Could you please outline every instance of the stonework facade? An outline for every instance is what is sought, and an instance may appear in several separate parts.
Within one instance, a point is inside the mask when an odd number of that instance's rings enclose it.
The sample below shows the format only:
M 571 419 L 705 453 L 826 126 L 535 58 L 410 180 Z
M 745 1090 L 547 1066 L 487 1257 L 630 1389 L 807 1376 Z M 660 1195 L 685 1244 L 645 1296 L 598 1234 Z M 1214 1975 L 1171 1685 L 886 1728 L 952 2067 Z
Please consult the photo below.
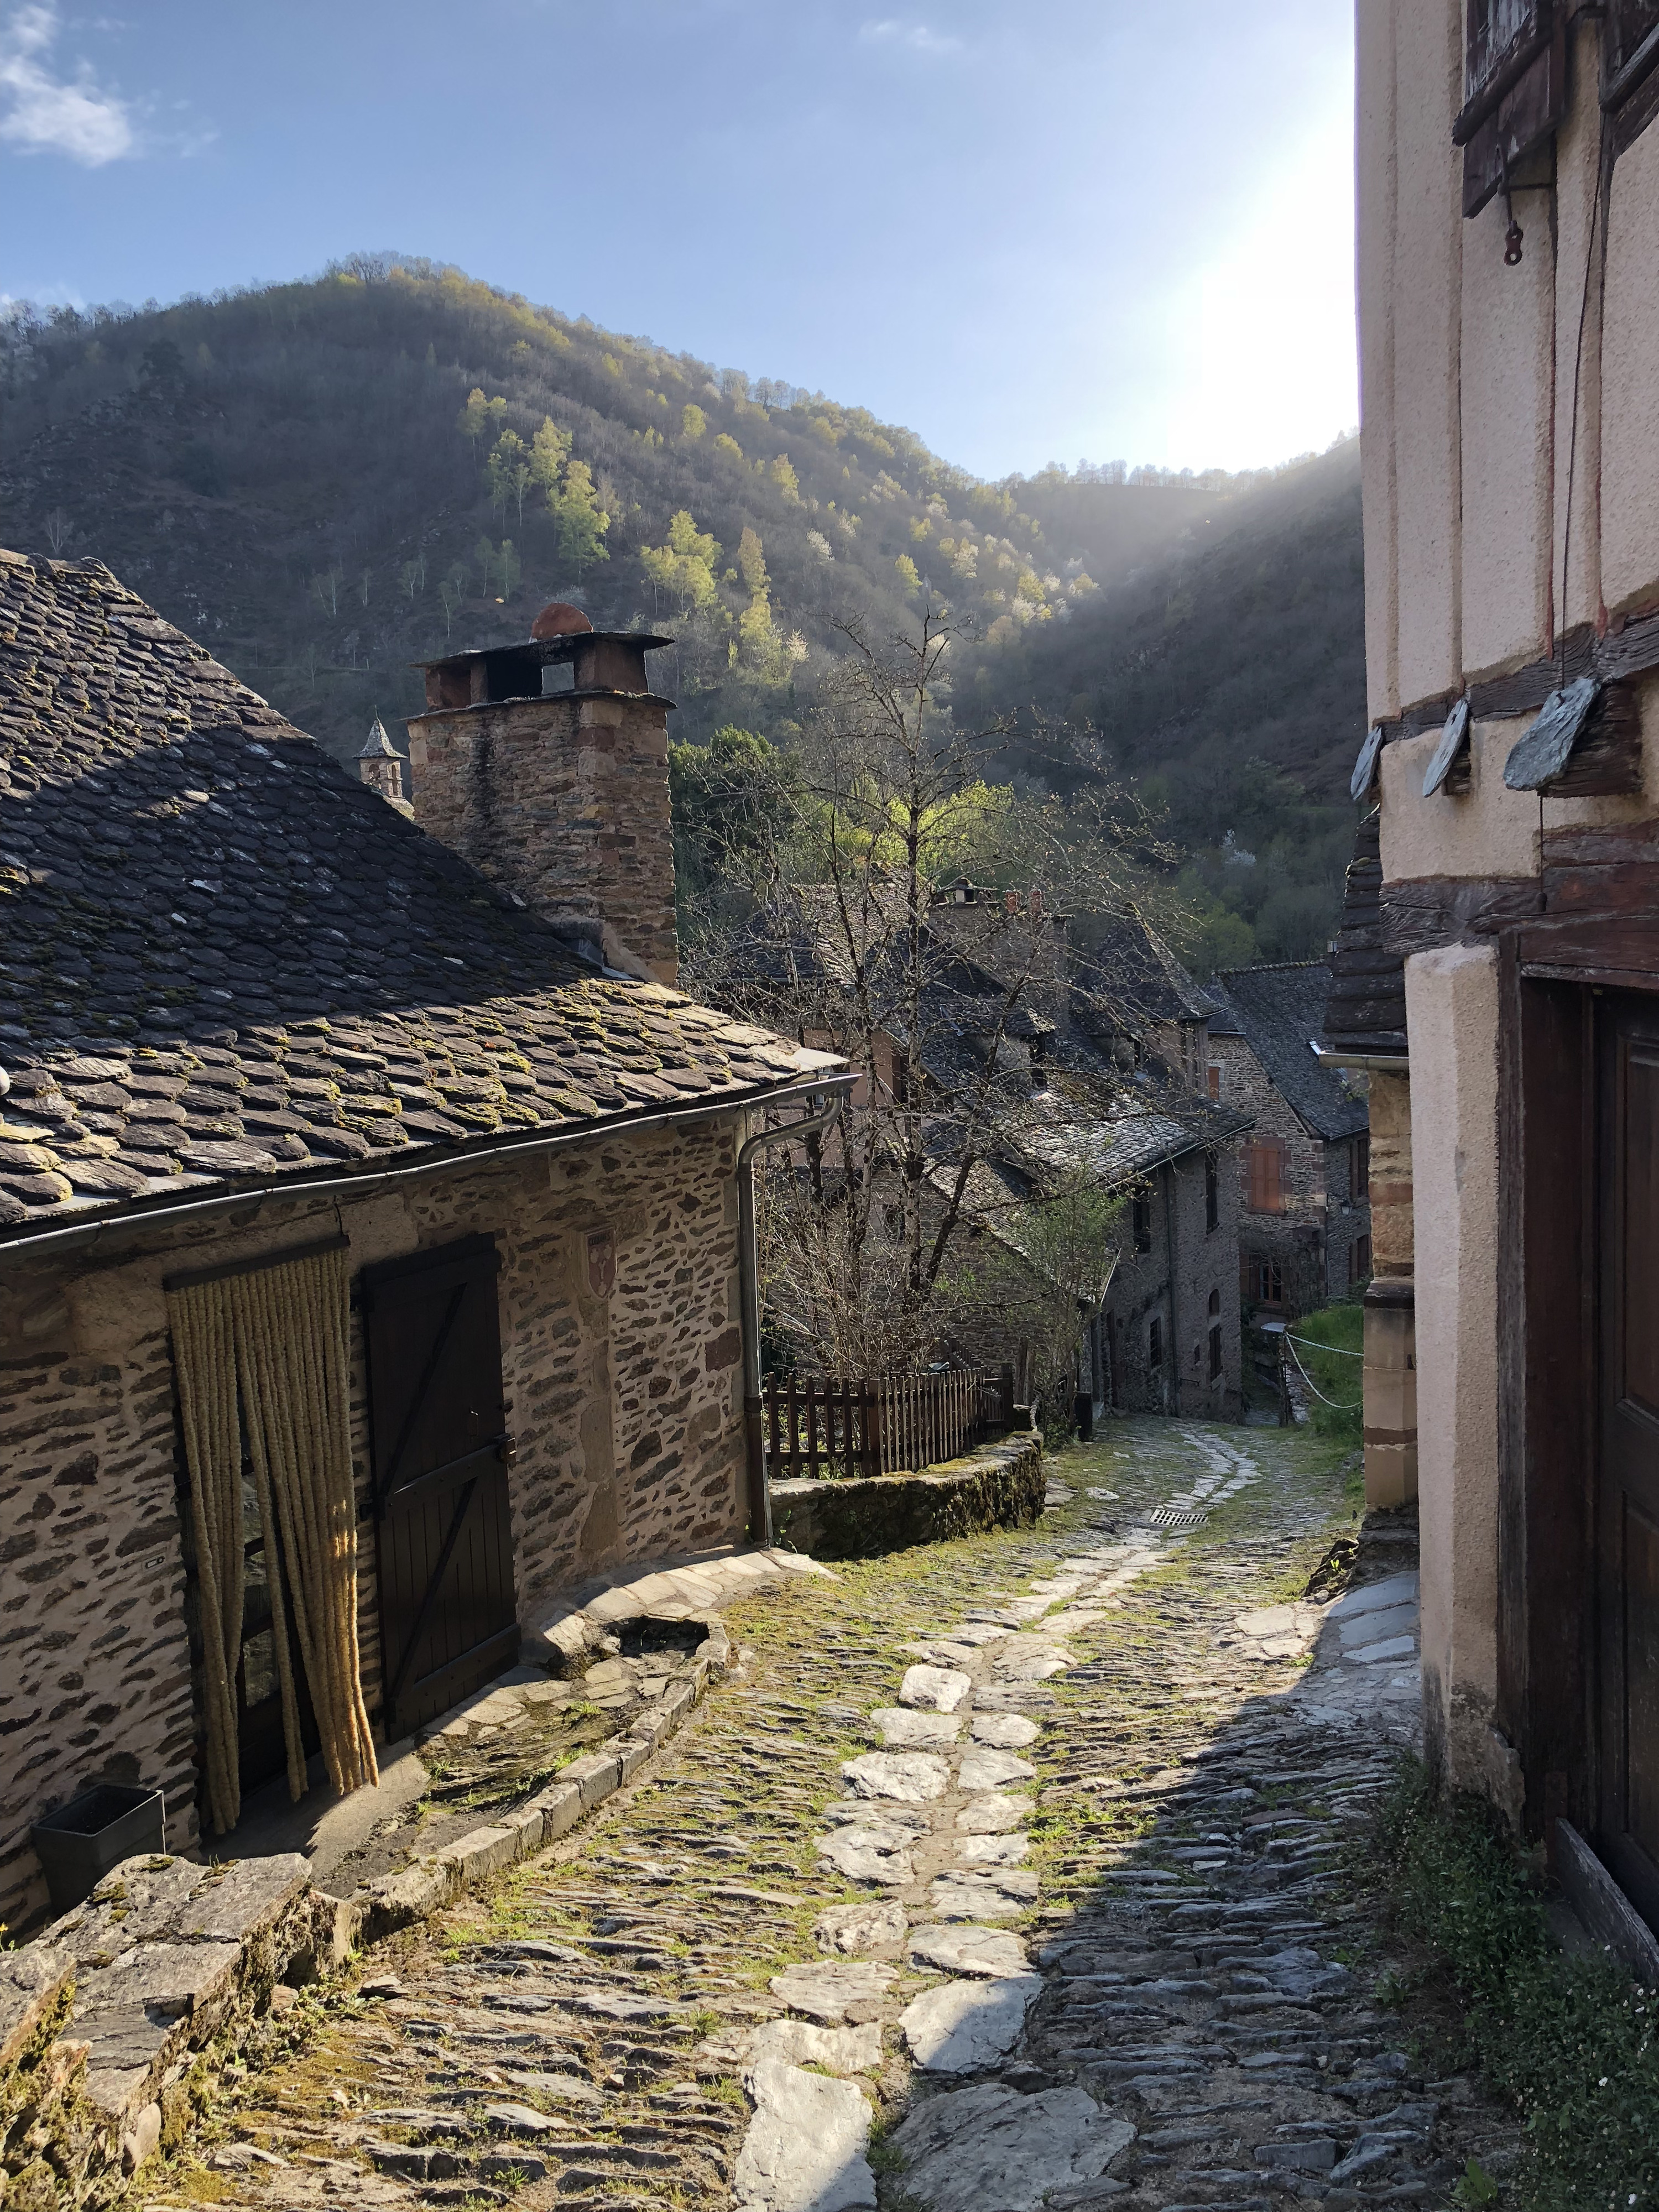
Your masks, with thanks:
M 672 892 L 674 873 L 667 773 L 666 704 L 647 695 L 617 692 L 599 696 L 556 695 L 441 708 L 411 720 L 408 729 L 416 823 L 531 907 L 555 921 L 591 920 L 611 927 L 604 948 L 609 965 L 631 967 L 624 953 L 658 981 L 672 984 L 678 970 Z
M 1090 1340 L 1096 1403 L 1103 1411 L 1175 1413 L 1234 1419 L 1242 1413 L 1241 1321 L 1237 1279 L 1240 1220 L 1235 1146 L 1226 1145 L 1213 1155 L 1194 1150 L 1152 1170 L 1128 1199 L 1123 1224 L 1123 1252 Z
M 337 1208 L 356 1268 L 484 1232 L 496 1240 L 504 1392 L 518 1453 L 510 1479 L 516 1595 L 521 1621 L 561 1589 L 603 1567 L 741 1540 L 744 1522 L 735 1158 L 744 1117 L 733 1111 L 634 1133 L 622 1130 L 504 1164 L 455 1166 Z M 40 1263 L 7 1277 L 0 1319 L 0 1922 L 26 1928 L 46 1907 L 45 1887 L 27 1838 L 29 1822 L 93 1780 L 140 1782 L 166 1792 L 169 1844 L 187 1850 L 196 1841 L 198 1705 L 192 1689 L 173 1388 L 161 1281 L 173 1268 L 213 1267 L 299 1245 L 336 1225 L 337 1210 L 299 1205 L 269 1209 L 254 1229 L 137 1235 L 125 1255 L 82 1273 Z M 366 1364 L 361 1321 L 353 1316 L 352 1427 L 360 1509 L 360 1649 L 370 1714 L 381 1702 Z M 590 1284 L 586 1242 L 596 1232 L 611 1239 L 615 1279 L 599 1292 Z
M 1250 1113 L 1255 1127 L 1238 1152 L 1241 1212 L 1240 1290 L 1245 1304 L 1292 1318 L 1358 1291 L 1372 1273 L 1368 1121 L 1363 1081 L 1322 1064 L 1311 1042 L 1322 1028 L 1329 975 L 1326 963 L 1310 961 L 1222 972 L 1212 983 L 1217 1008 L 1206 1036 L 1208 1088 L 1216 1103 Z

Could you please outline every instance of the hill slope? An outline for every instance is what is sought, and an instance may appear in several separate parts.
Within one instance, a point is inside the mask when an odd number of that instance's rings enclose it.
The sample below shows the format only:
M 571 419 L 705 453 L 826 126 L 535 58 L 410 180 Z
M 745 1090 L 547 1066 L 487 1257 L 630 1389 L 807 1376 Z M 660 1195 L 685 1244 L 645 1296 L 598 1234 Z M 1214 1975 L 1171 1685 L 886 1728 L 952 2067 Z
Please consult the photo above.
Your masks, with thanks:
M 554 597 L 577 599 L 601 625 L 660 621 L 681 639 L 664 684 L 682 702 L 676 734 L 701 738 L 725 721 L 786 736 L 850 617 L 878 634 L 897 627 L 929 586 L 977 629 L 986 696 L 1094 714 L 1137 776 L 1198 767 L 1168 777 L 1179 834 L 1207 846 L 1243 817 L 1228 798 L 1231 758 L 1260 756 L 1312 780 L 1348 742 L 1347 646 L 1336 647 L 1322 692 L 1291 710 L 1252 667 L 1285 668 L 1291 631 L 1358 632 L 1357 520 L 1301 477 L 1105 482 L 1056 470 L 993 487 L 941 462 L 911 433 L 853 408 L 610 333 L 427 264 L 365 257 L 316 281 L 142 309 L 0 324 L 6 431 L 0 538 L 23 550 L 100 557 L 333 750 L 353 752 L 377 708 L 392 729 L 421 702 L 411 660 L 524 634 L 535 607 Z M 1297 531 L 1323 532 L 1320 562 L 1301 557 Z M 1199 787 L 1218 794 L 1206 812 L 1186 803 Z
M 1214 926 L 1193 948 L 1195 965 L 1297 958 L 1322 951 L 1338 907 L 1353 832 L 1347 781 L 1364 729 L 1365 692 L 1358 441 L 1354 439 L 1237 495 L 1188 526 L 1173 549 L 1037 634 L 1030 629 L 986 663 L 987 690 L 995 704 L 1093 723 L 1103 735 L 1118 770 L 1166 808 L 1170 833 L 1198 857 L 1184 884 Z

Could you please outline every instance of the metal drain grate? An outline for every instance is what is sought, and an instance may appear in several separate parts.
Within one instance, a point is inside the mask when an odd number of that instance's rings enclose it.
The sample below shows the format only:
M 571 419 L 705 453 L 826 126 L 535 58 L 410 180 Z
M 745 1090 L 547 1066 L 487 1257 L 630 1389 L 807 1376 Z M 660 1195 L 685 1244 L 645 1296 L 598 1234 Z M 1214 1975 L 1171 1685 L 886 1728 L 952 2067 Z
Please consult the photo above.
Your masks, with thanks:
M 1169 1531 L 1194 1531 L 1206 1525 L 1210 1516 L 1206 1511 L 1167 1507 L 1159 1507 L 1152 1510 L 1143 1516 L 1148 1524 Z

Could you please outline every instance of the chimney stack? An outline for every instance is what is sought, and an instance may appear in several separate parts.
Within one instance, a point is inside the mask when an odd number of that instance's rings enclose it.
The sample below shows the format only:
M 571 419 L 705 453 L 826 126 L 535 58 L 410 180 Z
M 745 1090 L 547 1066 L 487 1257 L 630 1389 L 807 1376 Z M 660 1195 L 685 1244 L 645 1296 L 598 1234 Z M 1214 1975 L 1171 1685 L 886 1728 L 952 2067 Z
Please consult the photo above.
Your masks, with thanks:
M 672 703 L 647 690 L 645 653 L 673 641 L 639 632 L 597 632 L 580 610 L 556 603 L 541 611 L 527 642 L 453 654 L 423 665 L 428 711 L 408 722 L 416 821 L 576 941 L 599 944 L 605 964 L 672 986 L 678 975 L 665 715 Z

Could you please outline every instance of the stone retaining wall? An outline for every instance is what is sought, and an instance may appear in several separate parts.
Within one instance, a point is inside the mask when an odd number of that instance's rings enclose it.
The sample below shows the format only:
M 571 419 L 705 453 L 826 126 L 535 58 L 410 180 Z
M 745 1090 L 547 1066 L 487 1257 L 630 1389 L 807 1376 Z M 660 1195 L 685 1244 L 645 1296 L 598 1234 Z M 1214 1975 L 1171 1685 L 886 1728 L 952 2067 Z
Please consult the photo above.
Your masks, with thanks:
M 1045 1486 L 1041 1435 L 1031 1431 L 986 1445 L 951 1461 L 920 1471 L 872 1478 L 789 1480 L 772 1486 L 775 1541 L 821 1560 L 876 1556 L 915 1545 L 952 1539 L 990 1529 L 1032 1525 L 1042 1510 Z

